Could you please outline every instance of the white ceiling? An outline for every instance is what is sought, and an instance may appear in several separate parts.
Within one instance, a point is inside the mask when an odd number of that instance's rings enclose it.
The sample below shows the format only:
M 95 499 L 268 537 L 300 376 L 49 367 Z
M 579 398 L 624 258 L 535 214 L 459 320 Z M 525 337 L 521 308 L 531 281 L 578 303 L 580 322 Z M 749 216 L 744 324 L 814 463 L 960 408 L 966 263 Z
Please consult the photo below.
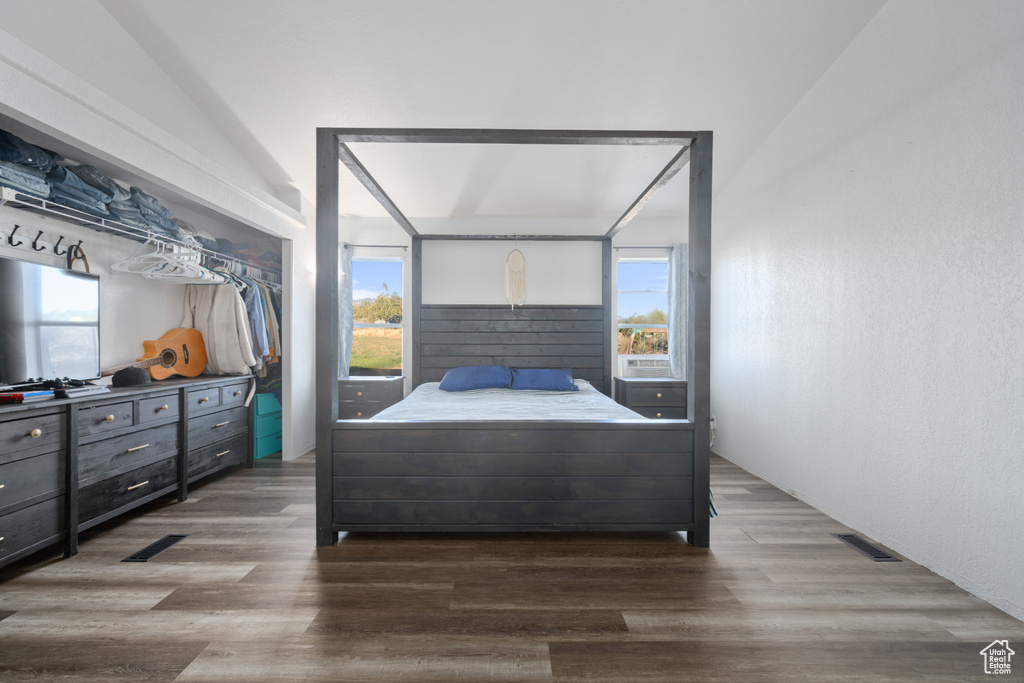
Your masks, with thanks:
M 333 0 L 100 0 L 106 8 L 274 188 L 293 187 L 315 200 L 315 128 L 320 127 L 494 128 L 712 130 L 715 134 L 715 187 L 720 189 L 878 11 L 885 0 L 373 0 L 356 2 Z M 677 150 L 667 147 L 545 147 L 359 144 L 351 148 L 409 217 L 500 217 L 599 218 L 610 226 Z M 644 217 L 678 216 L 685 211 L 687 188 L 682 174 L 646 206 Z M 353 216 L 387 215 L 358 183 L 343 170 L 342 213 Z

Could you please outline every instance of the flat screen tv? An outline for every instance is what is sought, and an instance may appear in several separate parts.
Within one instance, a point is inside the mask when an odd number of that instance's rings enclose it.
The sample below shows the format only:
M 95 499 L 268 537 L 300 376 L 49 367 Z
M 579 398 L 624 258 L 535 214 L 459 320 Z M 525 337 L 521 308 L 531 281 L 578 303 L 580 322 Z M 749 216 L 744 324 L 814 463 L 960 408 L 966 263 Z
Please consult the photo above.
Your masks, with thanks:
M 24 261 L 0 255 L 0 385 L 9 386 L 40 378 L 47 380 L 67 377 L 73 379 L 94 379 L 100 376 L 99 313 L 99 276 Z

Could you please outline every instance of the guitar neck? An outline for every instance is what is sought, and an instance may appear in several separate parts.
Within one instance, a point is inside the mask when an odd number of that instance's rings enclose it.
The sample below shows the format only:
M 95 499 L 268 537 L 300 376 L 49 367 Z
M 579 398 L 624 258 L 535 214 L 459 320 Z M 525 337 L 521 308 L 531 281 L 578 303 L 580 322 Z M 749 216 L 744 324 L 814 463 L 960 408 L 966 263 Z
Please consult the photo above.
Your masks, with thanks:
M 162 363 L 162 357 L 157 357 L 143 360 L 111 368 L 101 371 L 101 376 L 107 376 L 112 375 L 118 371 L 130 367 L 148 368 Z

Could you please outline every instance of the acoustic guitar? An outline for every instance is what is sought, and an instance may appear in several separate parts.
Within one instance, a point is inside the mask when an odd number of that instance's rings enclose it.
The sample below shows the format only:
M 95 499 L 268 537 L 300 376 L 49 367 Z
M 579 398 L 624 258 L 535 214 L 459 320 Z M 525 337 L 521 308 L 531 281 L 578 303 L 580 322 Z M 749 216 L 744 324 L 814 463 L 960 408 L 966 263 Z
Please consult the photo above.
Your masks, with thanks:
M 190 328 L 176 328 L 169 331 L 155 341 L 143 341 L 144 356 L 135 362 L 101 371 L 101 376 L 111 375 L 119 370 L 130 367 L 147 368 L 153 380 L 161 380 L 176 375 L 194 378 L 203 372 L 207 363 L 207 355 L 202 335 L 198 330 Z

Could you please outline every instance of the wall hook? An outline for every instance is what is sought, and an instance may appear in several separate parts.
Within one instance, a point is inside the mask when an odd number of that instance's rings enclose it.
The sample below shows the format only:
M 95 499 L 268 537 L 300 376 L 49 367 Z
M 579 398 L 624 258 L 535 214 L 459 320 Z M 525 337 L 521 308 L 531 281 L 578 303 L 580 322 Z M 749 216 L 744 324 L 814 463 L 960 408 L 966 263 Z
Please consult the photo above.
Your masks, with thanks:
M 67 252 L 67 248 L 63 251 L 58 250 L 59 245 L 64 238 L 61 234 L 55 244 L 54 243 L 53 250 L 56 256 L 64 256 Z
M 10 246 L 16 247 L 21 246 L 24 242 L 20 240 L 15 243 L 14 238 L 16 234 L 20 227 L 19 225 L 15 224 L 11 232 L 7 237 L 7 241 Z
M 31 245 L 34 251 L 41 251 L 45 250 L 45 247 L 40 247 L 36 245 L 38 241 L 43 234 L 43 230 L 40 230 L 36 238 L 34 238 Z

